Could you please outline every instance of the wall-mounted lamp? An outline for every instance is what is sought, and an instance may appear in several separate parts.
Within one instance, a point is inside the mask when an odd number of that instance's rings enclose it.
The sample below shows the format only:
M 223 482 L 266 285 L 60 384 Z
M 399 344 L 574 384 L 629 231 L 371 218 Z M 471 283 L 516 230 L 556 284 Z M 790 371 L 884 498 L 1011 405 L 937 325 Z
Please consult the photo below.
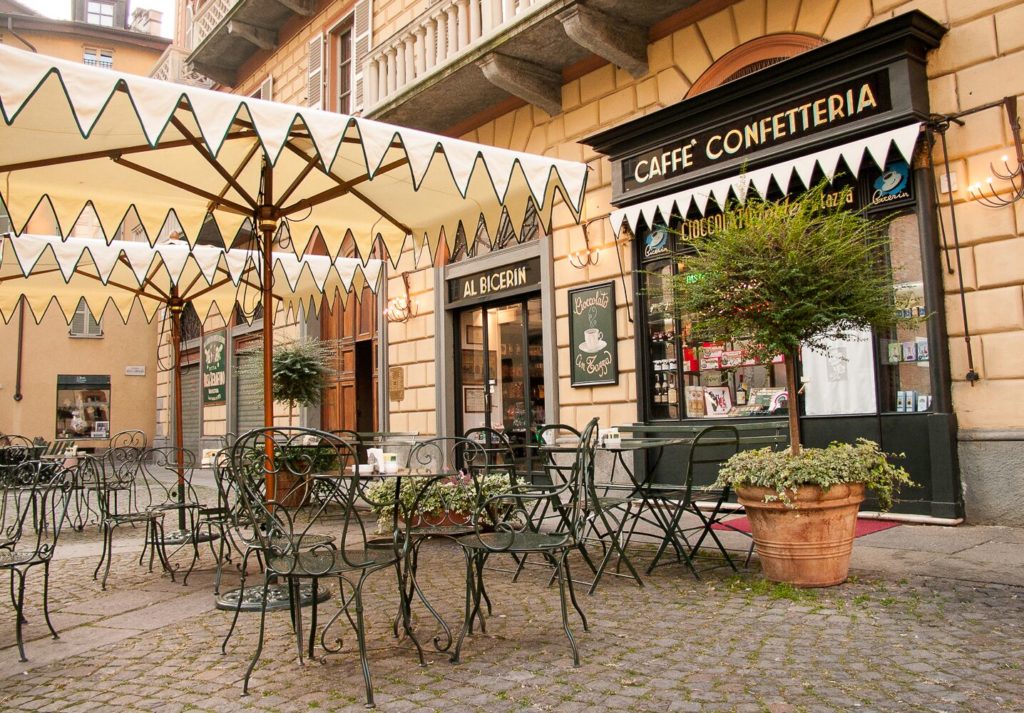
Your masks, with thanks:
M 569 261 L 572 266 L 577 269 L 582 269 L 588 266 L 597 265 L 599 261 L 600 255 L 600 251 L 591 249 L 589 242 L 589 225 L 596 220 L 603 220 L 606 216 L 588 220 L 581 224 L 586 249 L 569 254 Z
M 969 197 L 987 207 L 998 208 L 1010 205 L 1024 197 L 1024 155 L 1020 134 L 1021 125 L 1017 110 L 1017 97 L 1006 97 L 1002 102 L 1007 114 L 1016 154 L 1016 168 L 1010 168 L 1008 155 L 1001 156 L 1003 170 L 998 170 L 990 163 L 990 171 L 996 177 L 988 176 L 985 182 L 977 182 L 967 188 Z M 997 189 L 995 178 L 1009 183 L 1009 191 Z
M 399 295 L 389 299 L 385 308 L 384 313 L 386 320 L 390 323 L 402 323 L 417 315 L 417 307 L 415 301 L 411 299 L 410 295 L 408 271 L 401 274 L 404 287 L 404 295 Z

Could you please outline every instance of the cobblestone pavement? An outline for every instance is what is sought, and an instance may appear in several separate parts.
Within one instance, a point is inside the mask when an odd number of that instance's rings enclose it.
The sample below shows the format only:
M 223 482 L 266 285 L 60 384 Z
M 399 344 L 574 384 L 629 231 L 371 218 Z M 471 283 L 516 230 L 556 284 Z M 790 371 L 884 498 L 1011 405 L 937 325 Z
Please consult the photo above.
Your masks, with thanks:
M 800 591 L 761 582 L 755 569 L 737 576 L 724 568 L 705 570 L 699 581 L 676 565 L 660 567 L 641 590 L 629 579 L 609 577 L 593 596 L 580 595 L 591 626 L 589 634 L 573 619 L 583 665 L 574 669 L 560 622 L 557 587 L 546 587 L 549 571 L 537 565 L 512 584 L 507 559 L 496 558 L 486 581 L 495 608 L 486 630 L 466 639 L 462 665 L 451 665 L 444 654 L 434 652 L 420 669 L 410 643 L 393 639 L 390 626 L 397 598 L 393 576 L 384 571 L 371 577 L 366 595 L 370 660 L 378 706 L 383 711 L 561 710 L 686 711 L 1024 711 L 1024 587 L 917 574 L 902 576 L 861 571 L 846 585 L 826 590 Z M 345 637 L 343 650 L 301 667 L 296 660 L 287 613 L 269 615 L 267 647 L 252 679 L 252 694 L 242 698 L 240 681 L 256 641 L 258 617 L 245 614 L 225 656 L 218 648 L 231 614 L 212 609 L 212 556 L 207 549 L 187 588 L 137 563 L 141 542 L 136 532 L 118 533 L 114 564 L 106 593 L 91 579 L 100 548 L 94 526 L 82 533 L 66 532 L 53 567 L 51 601 L 60 641 L 47 638 L 40 608 L 41 571 L 30 576 L 26 628 L 29 663 L 19 663 L 15 643 L 12 607 L 0 608 L 0 707 L 4 710 L 72 711 L 97 710 L 354 710 L 363 708 L 363 683 L 351 636 Z M 421 583 L 447 620 L 461 621 L 463 560 L 457 546 L 433 541 L 424 546 Z M 425 642 L 434 631 L 424 609 L 416 610 L 417 631 Z M 635 558 L 643 565 L 651 553 L 641 548 Z M 577 559 L 573 573 L 582 579 L 586 570 Z M 330 615 L 337 606 L 325 604 L 321 611 Z

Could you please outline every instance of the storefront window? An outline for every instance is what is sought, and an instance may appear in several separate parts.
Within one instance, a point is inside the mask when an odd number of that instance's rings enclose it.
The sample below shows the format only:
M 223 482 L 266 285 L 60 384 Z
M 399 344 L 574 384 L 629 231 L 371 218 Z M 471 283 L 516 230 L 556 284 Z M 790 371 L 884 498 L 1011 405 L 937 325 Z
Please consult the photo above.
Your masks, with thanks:
M 110 376 L 99 376 L 59 375 L 57 387 L 56 426 L 56 437 L 61 438 L 108 438 L 110 431 Z
M 722 221 L 742 218 L 710 210 L 704 215 L 674 216 L 667 228 L 663 223 L 638 231 L 641 266 L 639 285 L 647 338 L 641 348 L 646 364 L 646 414 L 651 421 L 701 417 L 740 417 L 785 414 L 788 409 L 783 356 L 765 365 L 748 357 L 743 342 L 719 343 L 692 341 L 687 320 L 673 313 L 672 284 L 684 267 L 687 236 L 711 234 Z M 881 334 L 863 333 L 845 341 L 836 341 L 823 350 L 804 349 L 798 367 L 801 376 L 803 413 L 810 416 L 872 414 L 883 412 L 908 413 L 931 410 L 931 380 L 926 321 L 922 320 Z M 923 275 L 917 217 L 912 211 L 913 198 L 908 187 L 909 166 L 899 161 L 887 164 L 885 170 L 865 171 L 860 181 L 837 180 L 833 195 L 840 196 L 847 210 L 867 210 L 872 215 L 888 217 L 889 250 L 884 258 L 892 271 L 894 296 L 906 317 L 925 318 Z

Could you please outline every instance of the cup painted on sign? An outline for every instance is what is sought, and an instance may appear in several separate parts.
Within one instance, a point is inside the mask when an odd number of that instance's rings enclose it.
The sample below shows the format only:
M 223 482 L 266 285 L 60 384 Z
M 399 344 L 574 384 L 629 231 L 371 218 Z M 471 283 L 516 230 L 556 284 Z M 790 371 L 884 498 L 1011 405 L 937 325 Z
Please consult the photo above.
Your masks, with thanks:
M 585 347 L 592 350 L 596 350 L 600 345 L 603 339 L 603 333 L 599 330 L 595 328 L 592 328 L 584 330 L 584 343 Z

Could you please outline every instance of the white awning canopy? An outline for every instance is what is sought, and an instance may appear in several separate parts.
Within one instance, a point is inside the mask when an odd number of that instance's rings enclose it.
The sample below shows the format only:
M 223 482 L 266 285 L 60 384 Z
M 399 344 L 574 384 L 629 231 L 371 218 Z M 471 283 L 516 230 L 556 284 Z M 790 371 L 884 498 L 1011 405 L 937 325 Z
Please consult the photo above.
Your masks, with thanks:
M 610 219 L 616 236 L 624 223 L 635 231 L 641 219 L 646 226 L 652 226 L 657 212 L 666 223 L 673 213 L 686 217 L 692 205 L 703 216 L 710 201 L 724 208 L 731 196 L 741 204 L 745 202 L 751 187 L 766 200 L 772 181 L 785 195 L 790 189 L 794 176 L 807 188 L 811 186 L 816 167 L 831 181 L 838 172 L 840 159 L 845 165 L 844 172 L 854 177 L 858 176 L 866 153 L 880 169 L 884 167 L 891 145 L 910 163 L 920 131 L 921 123 L 909 125 L 758 169 L 626 207 L 612 212 Z
M 226 319 L 237 302 L 245 314 L 253 314 L 261 298 L 261 259 L 255 252 L 173 242 L 150 246 L 146 243 L 92 239 L 29 235 L 5 236 L 0 241 L 0 318 L 9 322 L 23 296 L 37 323 L 51 303 L 55 302 L 69 324 L 82 298 L 94 316 L 99 317 L 110 303 L 125 322 L 137 301 L 148 320 L 171 301 L 174 288 L 182 301 L 191 303 L 202 321 L 216 308 Z M 316 313 L 323 299 L 329 305 L 339 298 L 346 302 L 349 292 L 360 294 L 365 286 L 376 292 L 381 282 L 382 260 L 370 260 L 364 265 L 359 259 L 310 255 L 299 258 L 292 253 L 273 253 L 274 314 Z
M 355 117 L 174 84 L 60 60 L 0 45 L 0 112 L 0 193 L 19 233 L 41 200 L 50 200 L 63 233 L 67 233 L 88 204 L 96 211 L 105 234 L 111 237 L 129 209 L 134 207 L 153 243 L 171 210 L 192 244 L 210 211 L 227 243 L 231 242 L 245 219 L 259 215 L 261 206 L 272 207 L 261 216 L 287 222 L 297 252 L 302 254 L 318 228 L 333 255 L 348 234 L 366 257 L 377 238 L 394 261 L 409 237 L 436 250 L 443 234 L 452 245 L 460 223 L 472 242 L 481 217 L 493 236 L 505 210 L 517 234 L 532 202 L 547 227 L 557 193 L 562 195 L 576 218 L 580 214 L 587 173 L 586 165 L 491 147 Z

